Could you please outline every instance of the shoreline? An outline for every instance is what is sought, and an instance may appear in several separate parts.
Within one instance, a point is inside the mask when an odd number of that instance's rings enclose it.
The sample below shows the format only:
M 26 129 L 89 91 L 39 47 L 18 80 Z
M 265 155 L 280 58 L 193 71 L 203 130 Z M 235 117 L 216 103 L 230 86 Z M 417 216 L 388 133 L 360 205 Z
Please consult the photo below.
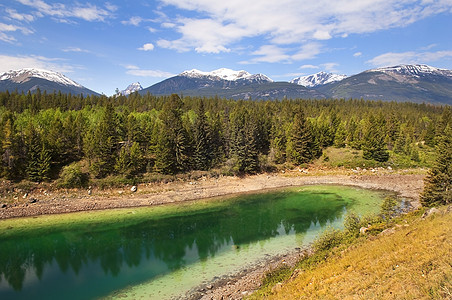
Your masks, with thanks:
M 253 175 L 240 178 L 236 177 L 202 178 L 196 181 L 185 182 L 177 181 L 168 183 L 146 184 L 138 184 L 136 192 L 131 192 L 129 187 L 100 190 L 94 190 L 90 193 L 86 190 L 81 189 L 75 190 L 60 190 L 53 192 L 38 189 L 32 193 L 23 195 L 0 209 L 0 220 L 4 219 L 87 211 L 96 210 L 150 206 L 179 203 L 219 197 L 231 197 L 239 194 L 264 192 L 272 189 L 296 186 L 324 184 L 331 184 L 355 186 L 368 189 L 388 190 L 398 193 L 401 197 L 409 199 L 411 205 L 415 208 L 420 206 L 419 195 L 423 188 L 424 174 L 406 174 L 384 170 L 377 173 L 345 174 L 331 174 L 319 172 L 314 175 L 293 171 L 285 173 L 276 173 Z
M 423 180 L 426 174 L 410 174 L 410 171 L 396 171 L 381 170 L 377 173 L 345 174 L 330 174 L 326 172 L 314 175 L 293 171 L 283 173 L 263 174 L 248 176 L 243 178 L 235 177 L 203 178 L 197 181 L 150 184 L 144 184 L 138 185 L 138 190 L 134 193 L 130 191 L 130 187 L 105 190 L 93 190 L 90 196 L 86 190 L 66 190 L 54 192 L 37 191 L 25 197 L 21 197 L 12 205 L 5 208 L 0 208 L 0 220 L 5 219 L 86 211 L 174 204 L 218 197 L 232 197 L 239 194 L 264 192 L 274 189 L 295 186 L 331 184 L 353 186 L 368 189 L 384 190 L 396 192 L 399 196 L 408 200 L 412 209 L 419 207 L 419 194 L 423 188 Z M 296 248 L 288 252 L 267 258 L 252 265 L 245 266 L 235 273 L 218 278 L 214 278 L 209 282 L 196 287 L 178 299 L 241 299 L 259 288 L 266 273 L 283 266 L 293 267 L 301 258 L 308 256 L 310 252 L 309 248 Z M 30 199 L 37 199 L 32 204 Z

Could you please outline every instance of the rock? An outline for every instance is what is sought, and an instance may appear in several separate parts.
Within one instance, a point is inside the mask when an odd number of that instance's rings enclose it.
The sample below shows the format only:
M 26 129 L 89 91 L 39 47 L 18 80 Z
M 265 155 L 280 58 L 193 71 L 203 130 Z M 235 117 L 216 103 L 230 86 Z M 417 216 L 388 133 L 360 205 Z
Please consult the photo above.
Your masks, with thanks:
M 23 199 L 26 199 L 28 197 L 28 193 L 26 193 L 23 195 Z
M 366 233 L 369 228 L 367 227 L 361 227 L 360 230 L 360 234 L 366 234 Z
M 7 204 L 3 203 L 2 205 L 1 203 L 1 208 L 7 208 Z
M 30 198 L 29 202 L 30 204 L 35 203 L 38 201 L 36 198 Z
M 379 234 L 384 236 L 386 235 L 390 235 L 394 233 L 395 233 L 395 227 L 391 227 L 393 228 L 389 228 L 384 230 Z
M 422 215 L 422 218 L 425 218 L 433 214 L 439 213 L 439 210 L 437 208 L 433 207 L 431 208 Z
M 282 288 L 282 283 L 277 283 L 276 285 L 272 287 L 271 292 L 274 293 L 280 291 Z
M 91 195 L 92 194 L 92 190 L 90 189 L 88 189 L 88 195 Z
M 136 192 L 137 190 L 137 186 L 132 186 L 130 190 L 132 192 Z

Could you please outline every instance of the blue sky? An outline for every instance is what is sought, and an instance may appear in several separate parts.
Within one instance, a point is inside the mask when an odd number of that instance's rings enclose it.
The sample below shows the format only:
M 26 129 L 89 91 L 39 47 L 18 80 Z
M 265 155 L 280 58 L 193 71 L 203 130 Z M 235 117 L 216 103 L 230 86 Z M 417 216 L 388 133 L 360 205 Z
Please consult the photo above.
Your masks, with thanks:
M 295 77 L 323 71 L 352 75 L 371 68 L 401 64 L 422 63 L 441 68 L 452 69 L 452 0 L 261 0 L 257 1 L 237 0 L 159 0 L 93 1 L 7 0 L 0 3 L 0 72 L 27 67 L 41 68 L 60 72 L 90 89 L 109 95 L 114 93 L 115 88 L 124 89 L 128 84 L 138 81 L 146 87 L 189 69 L 211 71 L 222 67 L 264 74 L 276 81 L 287 81 Z

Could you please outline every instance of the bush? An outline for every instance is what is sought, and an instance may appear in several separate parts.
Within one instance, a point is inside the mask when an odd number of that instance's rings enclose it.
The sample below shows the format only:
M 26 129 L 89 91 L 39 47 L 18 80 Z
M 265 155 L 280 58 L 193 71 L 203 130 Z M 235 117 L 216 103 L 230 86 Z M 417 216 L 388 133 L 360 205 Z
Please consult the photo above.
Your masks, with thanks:
M 395 197 L 391 196 L 389 196 L 384 199 L 382 204 L 381 207 L 381 216 L 384 220 L 388 221 L 394 217 L 398 214 L 400 210 L 400 206 L 398 202 Z
M 360 217 L 356 214 L 352 212 L 352 213 L 347 214 L 344 221 L 344 226 L 347 233 L 353 236 L 358 236 L 360 232 L 360 228 L 362 227 L 362 221 Z
M 77 188 L 86 187 L 89 182 L 89 178 L 88 174 L 83 172 L 79 163 L 73 163 L 64 167 L 60 173 L 60 177 L 57 182 L 57 187 L 70 188 Z
M 343 240 L 344 236 L 342 232 L 340 230 L 332 228 L 329 228 L 323 232 L 313 243 L 313 249 L 314 251 L 318 251 L 329 250 L 339 245 L 340 245 Z

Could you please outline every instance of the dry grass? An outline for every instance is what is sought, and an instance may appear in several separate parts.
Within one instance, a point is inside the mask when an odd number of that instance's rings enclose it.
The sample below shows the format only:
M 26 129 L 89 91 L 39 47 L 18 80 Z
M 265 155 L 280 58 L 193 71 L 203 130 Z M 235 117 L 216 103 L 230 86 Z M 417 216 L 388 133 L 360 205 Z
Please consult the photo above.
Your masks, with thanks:
M 395 233 L 388 235 L 382 235 L 360 243 L 335 255 L 311 270 L 300 271 L 280 287 L 273 289 L 273 294 L 267 298 L 272 299 L 452 299 L 452 213 L 445 213 L 431 216 L 426 219 L 414 217 L 401 226 L 396 227 Z

